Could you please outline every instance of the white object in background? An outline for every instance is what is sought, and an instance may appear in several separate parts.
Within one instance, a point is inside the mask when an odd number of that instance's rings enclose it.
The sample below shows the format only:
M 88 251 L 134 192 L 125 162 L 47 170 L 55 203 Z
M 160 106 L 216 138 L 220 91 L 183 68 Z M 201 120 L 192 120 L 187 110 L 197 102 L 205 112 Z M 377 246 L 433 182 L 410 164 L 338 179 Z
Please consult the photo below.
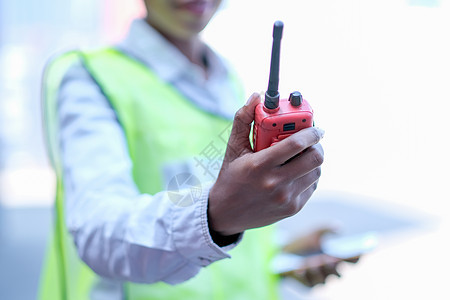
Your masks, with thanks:
M 328 235 L 322 238 L 322 251 L 326 254 L 338 258 L 345 259 L 358 256 L 373 250 L 378 244 L 378 238 L 376 232 L 366 232 L 366 233 L 351 235 L 344 236 L 332 235 Z

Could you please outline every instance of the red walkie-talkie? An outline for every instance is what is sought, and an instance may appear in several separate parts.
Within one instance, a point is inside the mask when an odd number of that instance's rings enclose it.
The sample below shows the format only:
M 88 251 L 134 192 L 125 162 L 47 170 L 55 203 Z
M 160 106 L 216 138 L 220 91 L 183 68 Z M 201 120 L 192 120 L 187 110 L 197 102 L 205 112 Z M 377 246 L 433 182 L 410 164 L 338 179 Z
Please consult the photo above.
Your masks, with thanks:
M 266 148 L 280 141 L 294 133 L 302 129 L 313 126 L 313 111 L 311 107 L 298 91 L 291 93 L 288 99 L 281 99 L 278 91 L 279 77 L 280 46 L 283 28 L 283 23 L 280 21 L 275 21 L 273 31 L 273 41 L 270 71 L 268 88 L 265 94 L 264 103 L 259 103 L 255 109 L 255 120 L 253 128 L 253 147 L 255 152 Z

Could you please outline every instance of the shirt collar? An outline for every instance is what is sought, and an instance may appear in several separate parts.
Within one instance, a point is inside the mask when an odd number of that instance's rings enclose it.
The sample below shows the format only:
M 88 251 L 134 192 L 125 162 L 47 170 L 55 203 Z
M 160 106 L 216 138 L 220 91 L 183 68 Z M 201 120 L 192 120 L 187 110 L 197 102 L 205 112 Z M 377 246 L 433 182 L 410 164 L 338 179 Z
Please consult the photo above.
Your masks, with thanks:
M 122 50 L 138 59 L 148 66 L 157 73 L 160 78 L 167 82 L 174 82 L 179 77 L 187 73 L 191 76 L 198 77 L 198 81 L 204 81 L 204 79 L 199 66 L 193 64 L 175 47 L 169 42 L 158 32 L 153 28 L 143 19 L 137 19 L 132 22 L 130 29 L 126 37 L 118 46 Z M 209 78 L 223 75 L 227 73 L 225 67 L 221 61 L 211 49 L 208 47 L 206 53 L 209 65 Z

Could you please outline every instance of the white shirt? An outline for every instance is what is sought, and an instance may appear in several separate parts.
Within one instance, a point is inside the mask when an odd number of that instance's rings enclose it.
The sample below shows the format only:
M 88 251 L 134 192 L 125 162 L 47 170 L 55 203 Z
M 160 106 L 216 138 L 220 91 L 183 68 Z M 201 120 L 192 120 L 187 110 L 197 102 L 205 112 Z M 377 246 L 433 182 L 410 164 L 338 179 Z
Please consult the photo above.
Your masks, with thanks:
M 123 131 L 119 124 L 114 111 L 94 80 L 80 63 L 76 63 L 68 70 L 62 82 L 58 96 L 58 109 L 61 153 L 64 169 L 66 224 L 73 237 L 80 257 L 96 272 L 111 281 L 104 280 L 93 293 L 93 298 L 114 297 L 121 298 L 121 285 L 124 280 L 147 283 L 162 281 L 172 284 L 180 283 L 196 275 L 200 270 L 215 261 L 231 257 L 227 252 L 237 244 L 221 248 L 213 242 L 209 233 L 207 219 L 207 206 L 210 183 L 202 183 L 202 195 L 197 195 L 193 205 L 185 207 L 174 205 L 163 191 L 154 195 L 140 194 L 132 178 L 132 165 Z M 231 118 L 244 99 L 236 99 L 225 63 L 212 50 L 208 50 L 209 75 L 206 80 L 199 67 L 193 64 L 143 20 L 137 20 L 132 24 L 128 36 L 117 46 L 123 52 L 141 61 L 155 72 L 164 80 L 171 83 L 196 105 L 211 113 Z M 181 193 L 190 193 L 185 190 Z

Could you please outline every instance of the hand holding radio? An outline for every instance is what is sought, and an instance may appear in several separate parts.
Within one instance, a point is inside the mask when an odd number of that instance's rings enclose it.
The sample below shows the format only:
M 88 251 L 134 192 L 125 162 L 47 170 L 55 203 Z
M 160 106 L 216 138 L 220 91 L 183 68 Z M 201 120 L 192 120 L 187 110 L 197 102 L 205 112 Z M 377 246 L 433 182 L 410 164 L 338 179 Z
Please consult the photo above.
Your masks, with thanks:
M 320 176 L 320 166 L 323 161 L 323 150 L 319 143 L 324 134 L 322 130 L 313 127 L 300 131 L 281 141 L 273 146 L 255 153 L 251 147 L 249 140 L 249 135 L 254 115 L 255 108 L 260 101 L 259 94 L 253 94 L 248 103 L 236 113 L 233 126 L 223 164 L 217 180 L 211 189 L 209 196 L 208 215 L 210 228 L 224 236 L 236 234 L 251 228 L 255 228 L 268 225 L 295 214 L 302 209 L 317 187 L 317 182 Z M 285 162 L 300 152 L 304 152 L 287 163 Z
M 224 160 L 217 180 L 210 190 L 208 208 L 208 221 L 211 230 L 224 236 L 236 234 L 251 228 L 263 227 L 295 214 L 301 210 L 316 189 L 321 170 L 320 166 L 323 161 L 323 150 L 319 143 L 325 132 L 312 126 L 312 109 L 299 93 L 293 93 L 289 99 L 279 101 L 278 80 L 279 42 L 281 38 L 282 22 L 276 22 L 274 28 L 274 50 L 272 54 L 271 72 L 268 90 L 263 107 L 259 94 L 253 94 L 244 106 L 236 113 Z M 253 135 L 255 147 L 251 146 L 249 138 L 253 120 L 255 123 Z

